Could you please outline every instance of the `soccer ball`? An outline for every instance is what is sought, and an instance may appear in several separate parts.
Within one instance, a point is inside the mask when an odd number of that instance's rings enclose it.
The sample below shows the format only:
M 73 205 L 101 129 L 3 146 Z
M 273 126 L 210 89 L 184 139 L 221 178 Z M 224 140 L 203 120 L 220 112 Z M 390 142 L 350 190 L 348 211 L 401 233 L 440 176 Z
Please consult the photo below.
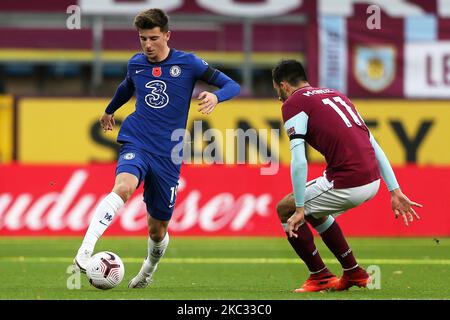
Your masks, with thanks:
M 123 278 L 125 270 L 124 265 L 122 261 L 119 256 L 111 252 L 103 251 L 105 252 L 100 252 L 92 256 L 87 266 L 86 270 L 86 274 L 89 281 L 91 285 L 98 289 L 107 290 L 115 287 L 119 285 Z

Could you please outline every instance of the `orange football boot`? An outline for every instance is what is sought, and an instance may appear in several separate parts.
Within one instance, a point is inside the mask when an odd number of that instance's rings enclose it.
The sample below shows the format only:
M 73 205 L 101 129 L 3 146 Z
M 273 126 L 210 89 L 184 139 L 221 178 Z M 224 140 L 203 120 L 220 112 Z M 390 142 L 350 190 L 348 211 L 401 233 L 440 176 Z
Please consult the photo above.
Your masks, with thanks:
M 315 275 L 311 275 L 300 288 L 293 290 L 297 293 L 308 292 L 317 292 L 332 289 L 336 286 L 339 280 L 335 275 L 328 271 Z
M 342 276 L 339 280 L 334 290 L 339 291 L 347 290 L 351 287 L 354 286 L 366 288 L 368 284 L 371 281 L 370 276 L 363 268 L 359 267 L 355 270 L 352 270 L 352 272 L 344 272 Z

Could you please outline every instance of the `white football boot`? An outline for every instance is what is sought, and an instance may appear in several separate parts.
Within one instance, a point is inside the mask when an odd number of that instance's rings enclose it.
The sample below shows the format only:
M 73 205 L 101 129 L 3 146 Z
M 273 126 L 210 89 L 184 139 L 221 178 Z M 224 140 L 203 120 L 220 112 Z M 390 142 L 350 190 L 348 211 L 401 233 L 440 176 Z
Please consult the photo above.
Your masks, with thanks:
M 137 289 L 142 289 L 147 287 L 152 281 L 152 277 L 157 268 L 157 265 L 153 267 L 149 263 L 147 257 L 144 261 L 142 266 L 140 270 L 136 276 L 128 283 L 128 288 Z
M 75 266 L 79 269 L 81 273 L 86 273 L 86 269 L 89 261 L 90 260 L 92 255 L 92 251 L 86 250 L 80 248 L 78 251 L 76 256 L 73 261 Z

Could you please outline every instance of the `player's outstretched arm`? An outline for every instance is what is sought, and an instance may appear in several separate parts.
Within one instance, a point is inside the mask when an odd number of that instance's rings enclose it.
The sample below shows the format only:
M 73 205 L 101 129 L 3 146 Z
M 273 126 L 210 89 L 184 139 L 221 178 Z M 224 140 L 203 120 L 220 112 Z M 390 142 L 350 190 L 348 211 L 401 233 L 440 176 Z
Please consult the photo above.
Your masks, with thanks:
M 391 207 L 397 219 L 400 214 L 403 218 L 405 225 L 408 226 L 409 225 L 408 221 L 412 222 L 414 216 L 418 221 L 420 218 L 413 208 L 413 206 L 421 208 L 423 206 L 415 202 L 409 200 L 407 196 L 403 194 L 398 183 L 393 170 L 385 154 L 374 138 L 370 132 L 370 140 L 375 152 L 375 153 L 379 166 L 382 177 L 387 186 L 387 187 L 391 194 Z
M 200 100 L 199 104 L 200 108 L 199 107 L 198 111 L 204 114 L 210 114 L 214 109 L 218 103 L 218 97 L 213 93 L 206 91 L 202 91 L 196 99 Z
M 410 225 L 407 221 L 412 222 L 415 217 L 419 221 L 420 219 L 419 215 L 415 211 L 413 207 L 423 208 L 421 204 L 411 201 L 407 196 L 403 194 L 400 188 L 399 188 L 391 191 L 391 206 L 394 213 L 396 219 L 401 215 L 403 219 L 406 226 Z
M 294 233 L 304 221 L 305 217 L 304 206 L 304 202 L 307 177 L 307 162 L 305 152 L 304 139 L 295 139 L 294 143 L 291 139 L 292 150 L 291 148 L 291 177 L 296 208 L 295 212 L 287 221 L 286 231 L 290 237 L 297 237 L 297 233 Z
M 202 79 L 209 84 L 215 86 L 220 89 L 212 93 L 207 91 L 204 91 L 199 94 L 198 99 L 201 100 L 199 104 L 200 106 L 199 111 L 205 114 L 208 114 L 212 112 L 218 103 L 231 99 L 236 96 L 240 93 L 240 85 L 229 77 L 220 71 L 209 67 L 208 68 L 203 75 Z
M 120 83 L 112 99 L 105 110 L 104 114 L 101 116 L 100 121 L 102 127 L 105 131 L 109 130 L 113 130 L 113 126 L 115 125 L 114 116 L 114 112 L 130 100 L 133 95 L 135 90 L 133 84 L 130 80 L 126 79 Z
M 109 114 L 105 112 L 101 117 L 99 121 L 100 121 L 101 126 L 105 132 L 109 130 L 112 131 L 115 124 L 114 115 L 115 114 Z

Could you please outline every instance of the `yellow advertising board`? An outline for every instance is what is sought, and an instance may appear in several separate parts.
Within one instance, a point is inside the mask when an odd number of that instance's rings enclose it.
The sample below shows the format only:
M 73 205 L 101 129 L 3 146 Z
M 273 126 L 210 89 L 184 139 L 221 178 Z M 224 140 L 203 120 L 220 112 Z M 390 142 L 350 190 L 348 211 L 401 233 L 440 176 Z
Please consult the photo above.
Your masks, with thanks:
M 110 99 L 89 98 L 58 99 L 24 98 L 19 101 L 18 132 L 18 160 L 25 163 L 68 163 L 111 162 L 116 160 L 119 145 L 115 141 L 118 131 L 118 126 L 111 132 L 104 133 L 99 125 L 98 120 Z M 445 101 L 373 100 L 353 100 L 359 112 L 393 164 L 397 165 L 413 162 L 423 165 L 450 165 L 450 148 L 448 148 L 450 135 L 450 103 Z M 225 147 L 238 127 L 245 132 L 252 129 L 258 138 L 258 143 L 250 144 L 247 160 L 264 157 L 261 145 L 271 151 L 272 159 L 278 159 L 287 165 L 290 161 L 289 141 L 283 129 L 280 110 L 281 104 L 275 99 L 239 99 L 218 105 L 211 115 L 203 115 L 197 111 L 197 101 L 192 101 L 187 130 L 192 134 L 192 154 L 199 158 L 213 140 L 218 144 L 217 150 L 224 153 L 228 152 Z M 134 111 L 134 101 L 130 101 L 115 113 L 116 122 L 120 124 L 128 114 Z M 310 162 L 323 162 L 322 155 L 308 147 L 307 154 Z M 212 139 L 206 134 L 208 129 L 213 129 L 213 135 L 223 135 L 219 139 Z M 270 128 L 274 134 L 279 128 L 279 139 L 270 135 Z
M 12 161 L 13 151 L 13 136 L 14 132 L 13 121 L 13 97 L 5 95 L 0 95 L 0 163 L 4 163 Z

